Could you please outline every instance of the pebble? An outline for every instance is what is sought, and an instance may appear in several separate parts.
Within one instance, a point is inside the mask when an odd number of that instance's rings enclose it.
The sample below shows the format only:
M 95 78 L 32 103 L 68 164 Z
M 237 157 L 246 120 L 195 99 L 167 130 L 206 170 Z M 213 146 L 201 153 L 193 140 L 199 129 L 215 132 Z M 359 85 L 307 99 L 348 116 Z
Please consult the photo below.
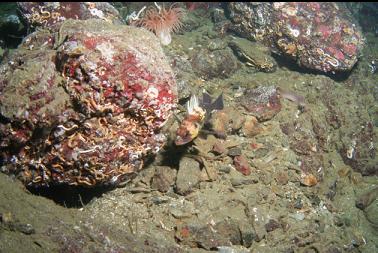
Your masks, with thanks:
M 238 147 L 232 147 L 234 148 L 230 148 L 227 154 L 232 157 L 240 156 L 242 153 L 240 148 Z
M 296 220 L 300 221 L 304 220 L 305 216 L 305 214 L 303 213 L 297 213 L 293 214 L 288 214 L 288 216 L 295 219 Z
M 265 228 L 267 232 L 271 232 L 280 227 L 282 226 L 275 220 L 274 219 L 270 219 L 266 225 L 265 223 Z
M 227 150 L 223 143 L 219 142 L 221 141 L 216 141 L 214 145 L 213 144 L 213 148 L 212 150 L 214 153 L 220 155 L 218 154 L 223 154 L 227 152 Z
M 234 165 L 236 169 L 237 170 L 243 174 L 243 175 L 247 176 L 251 174 L 251 168 L 249 164 L 247 159 L 243 155 L 239 155 L 234 157 Z
M 311 187 L 312 186 L 316 185 L 318 182 L 317 178 L 314 175 L 310 174 L 306 174 L 308 175 L 304 175 L 301 179 L 301 184 L 307 186 Z
M 168 203 L 170 200 L 170 198 L 166 196 L 155 196 L 151 198 L 151 201 L 156 205 L 165 204 L 163 203 Z
M 231 169 L 231 166 L 229 165 L 223 165 L 219 167 L 219 171 L 225 173 L 230 173 Z

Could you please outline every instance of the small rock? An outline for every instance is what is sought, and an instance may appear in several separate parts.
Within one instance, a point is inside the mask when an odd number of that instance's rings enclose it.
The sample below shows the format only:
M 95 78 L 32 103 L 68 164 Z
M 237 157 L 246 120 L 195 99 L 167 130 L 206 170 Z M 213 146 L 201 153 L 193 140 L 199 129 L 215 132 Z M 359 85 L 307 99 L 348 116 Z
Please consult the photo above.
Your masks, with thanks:
M 274 219 L 270 219 L 266 225 L 265 223 L 265 228 L 267 232 L 269 232 L 273 231 L 278 228 L 282 226 L 275 220 Z
M 256 174 L 251 175 L 247 177 L 246 177 L 239 172 L 235 170 L 232 170 L 229 175 L 230 177 L 230 182 L 232 186 L 237 188 L 238 187 L 245 185 L 255 184 L 259 182 L 259 179 L 258 179 Z
M 230 127 L 232 131 L 232 132 L 236 132 L 240 129 L 241 129 L 246 120 L 246 118 L 241 114 L 235 111 L 235 113 L 232 113 L 232 118 L 231 122 Z
M 231 169 L 231 166 L 229 165 L 223 165 L 219 167 L 219 171 L 225 173 L 230 173 Z
M 155 174 L 153 178 L 152 179 L 151 187 L 160 191 L 161 192 L 167 192 L 170 188 L 170 186 L 174 184 L 176 177 L 176 170 L 169 168 L 171 167 L 165 166 L 157 166 L 155 170 Z
M 301 184 L 307 186 L 313 186 L 317 184 L 318 182 L 317 178 L 313 175 L 312 174 L 308 174 L 301 177 Z
M 249 250 L 232 247 L 226 246 L 221 246 L 216 248 L 218 249 L 217 253 L 246 253 L 250 252 Z
M 251 174 L 251 169 L 249 165 L 248 161 L 243 155 L 239 155 L 234 157 L 234 165 L 236 169 L 237 170 L 242 173 L 242 174 L 246 176 Z
M 238 147 L 232 147 L 234 148 L 230 148 L 227 154 L 232 157 L 239 156 L 242 154 L 241 149 Z
M 167 196 L 155 196 L 151 198 L 151 201 L 156 205 L 165 204 L 163 203 L 168 203 L 170 200 L 171 199 Z
M 254 239 L 255 239 L 255 234 L 251 226 L 246 222 L 241 222 L 239 226 L 240 234 L 241 232 L 242 241 L 242 245 L 247 248 L 251 247 L 252 244 Z
M 356 201 L 356 207 L 357 207 L 362 210 L 363 210 L 366 208 L 378 198 L 378 187 L 375 188 L 365 193 L 358 197 L 358 198 Z
M 173 217 L 177 219 L 181 219 L 188 218 L 192 216 L 192 213 L 188 211 L 185 211 L 180 209 L 174 208 L 175 209 L 171 209 L 171 211 L 170 211 Z
M 228 114 L 223 110 L 219 110 L 221 111 L 216 111 L 212 116 L 210 120 L 212 127 L 212 128 L 217 135 L 218 136 L 224 137 L 227 136 L 228 126 L 230 118 Z
M 208 250 L 215 248 L 219 246 L 228 245 L 242 245 L 242 240 L 241 235 L 238 224 L 234 221 L 230 220 L 219 222 L 213 225 L 206 224 L 206 222 L 185 224 L 181 224 L 177 226 L 176 235 L 175 233 L 176 238 L 184 244 L 189 246 L 194 247 L 198 246 Z
M 281 185 L 286 185 L 288 182 L 288 172 L 286 171 L 280 171 L 276 174 L 275 178 L 278 184 Z
M 266 121 L 271 119 L 280 111 L 282 106 L 279 99 L 277 89 L 273 86 L 260 86 L 254 89 L 246 89 L 243 95 L 240 99 L 241 105 L 250 113 L 257 118 L 259 122 Z
M 225 148 L 224 144 L 219 141 L 216 141 L 213 147 L 213 150 L 212 151 L 216 154 L 222 154 L 226 153 L 227 149 Z
M 242 127 L 242 131 L 245 136 L 250 138 L 255 136 L 262 132 L 263 129 L 260 126 L 256 117 L 251 116 L 247 116 L 244 123 Z
M 298 209 L 302 209 L 303 207 L 303 203 L 301 198 L 300 197 L 296 199 L 294 204 L 294 208 Z
M 183 157 L 180 162 L 176 180 L 176 190 L 178 194 L 185 195 L 191 192 L 195 186 L 199 183 L 201 174 L 200 166 L 198 162 L 193 159 L 185 157 Z
M 230 181 L 233 187 L 237 187 L 243 185 L 255 184 L 258 183 L 258 179 L 256 178 L 248 178 L 232 177 Z
M 18 223 L 20 224 L 16 224 L 15 227 L 16 230 L 21 232 L 27 235 L 30 235 L 35 233 L 35 231 L 34 227 L 30 224 L 26 224 Z
M 305 216 L 305 214 L 300 212 L 293 214 L 289 214 L 288 216 L 295 219 L 296 220 L 300 221 L 304 220 Z
M 211 51 L 202 49 L 194 53 L 192 60 L 192 66 L 194 71 L 200 76 L 208 80 L 214 78 L 226 78 L 232 75 L 238 68 L 238 61 L 230 49 L 226 49 Z

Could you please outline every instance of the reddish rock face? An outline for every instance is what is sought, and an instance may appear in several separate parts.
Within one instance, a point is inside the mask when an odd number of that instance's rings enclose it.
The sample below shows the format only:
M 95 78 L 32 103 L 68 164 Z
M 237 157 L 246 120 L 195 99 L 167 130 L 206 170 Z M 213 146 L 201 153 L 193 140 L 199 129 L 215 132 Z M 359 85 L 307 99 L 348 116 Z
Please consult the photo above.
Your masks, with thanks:
M 159 131 L 168 119 L 176 105 L 177 95 L 175 80 L 157 39 L 152 33 L 139 28 L 124 26 L 116 26 L 100 20 L 73 21 L 65 21 L 59 33 L 39 32 L 32 33 L 19 48 L 8 63 L 1 66 L 0 89 L 0 107 L 2 120 L 0 124 L 1 145 L 2 149 L 1 156 L 7 172 L 19 174 L 26 184 L 36 186 L 55 184 L 85 185 L 90 186 L 109 183 L 115 184 L 141 169 L 146 156 L 157 153 L 165 142 L 165 135 Z M 52 37 L 58 40 L 54 43 L 49 42 Z
M 244 3 L 236 2 L 229 5 L 230 13 L 233 23 L 233 29 L 237 31 L 240 35 L 250 39 L 260 41 L 272 48 L 275 52 L 295 60 L 298 64 L 307 68 L 326 72 L 351 70 L 356 62 L 364 44 L 364 40 L 361 29 L 354 21 L 349 11 L 342 5 L 335 3 L 275 2 L 277 3 Z

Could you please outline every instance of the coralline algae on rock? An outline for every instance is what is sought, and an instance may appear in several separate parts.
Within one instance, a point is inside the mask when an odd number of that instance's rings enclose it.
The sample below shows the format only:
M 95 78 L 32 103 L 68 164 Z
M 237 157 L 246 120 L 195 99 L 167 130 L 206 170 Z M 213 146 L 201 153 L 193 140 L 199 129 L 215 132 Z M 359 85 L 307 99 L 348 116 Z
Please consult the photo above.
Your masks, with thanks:
M 147 155 L 157 153 L 165 142 L 165 136 L 160 130 L 171 114 L 177 99 L 176 85 L 172 71 L 164 56 L 159 42 L 153 34 L 140 28 L 113 25 L 101 20 L 92 20 L 78 21 L 70 20 L 63 23 L 59 33 L 37 32 L 30 35 L 12 56 L 10 61 L 0 66 L 0 105 L 1 119 L 0 124 L 2 171 L 19 175 L 26 185 L 41 186 L 51 184 L 85 185 L 90 186 L 109 183 L 116 184 L 141 169 Z
M 270 47 L 277 53 L 283 55 L 296 61 L 300 65 L 310 69 L 318 70 L 323 72 L 342 71 L 350 71 L 356 62 L 364 44 L 364 38 L 360 27 L 354 22 L 351 14 L 343 5 L 335 3 L 299 2 L 252 3 L 239 2 L 229 3 L 230 16 L 233 22 L 232 28 L 244 37 L 253 40 L 259 41 Z

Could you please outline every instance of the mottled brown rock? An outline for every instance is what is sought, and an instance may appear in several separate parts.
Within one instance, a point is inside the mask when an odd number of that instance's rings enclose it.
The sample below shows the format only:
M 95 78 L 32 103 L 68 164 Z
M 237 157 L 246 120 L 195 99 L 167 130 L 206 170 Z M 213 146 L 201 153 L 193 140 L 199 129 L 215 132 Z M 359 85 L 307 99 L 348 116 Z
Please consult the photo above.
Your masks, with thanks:
M 196 74 L 203 78 L 207 80 L 215 78 L 226 78 L 233 74 L 238 68 L 238 62 L 236 58 L 230 49 L 225 49 L 213 51 L 209 51 L 205 49 L 201 49 L 197 52 L 195 52 L 194 56 L 191 61 L 192 67 Z
M 269 120 L 273 118 L 281 109 L 281 103 L 279 99 L 277 89 L 273 86 L 260 86 L 254 89 L 246 89 L 240 100 L 241 105 L 250 113 L 257 118 L 260 122 Z

